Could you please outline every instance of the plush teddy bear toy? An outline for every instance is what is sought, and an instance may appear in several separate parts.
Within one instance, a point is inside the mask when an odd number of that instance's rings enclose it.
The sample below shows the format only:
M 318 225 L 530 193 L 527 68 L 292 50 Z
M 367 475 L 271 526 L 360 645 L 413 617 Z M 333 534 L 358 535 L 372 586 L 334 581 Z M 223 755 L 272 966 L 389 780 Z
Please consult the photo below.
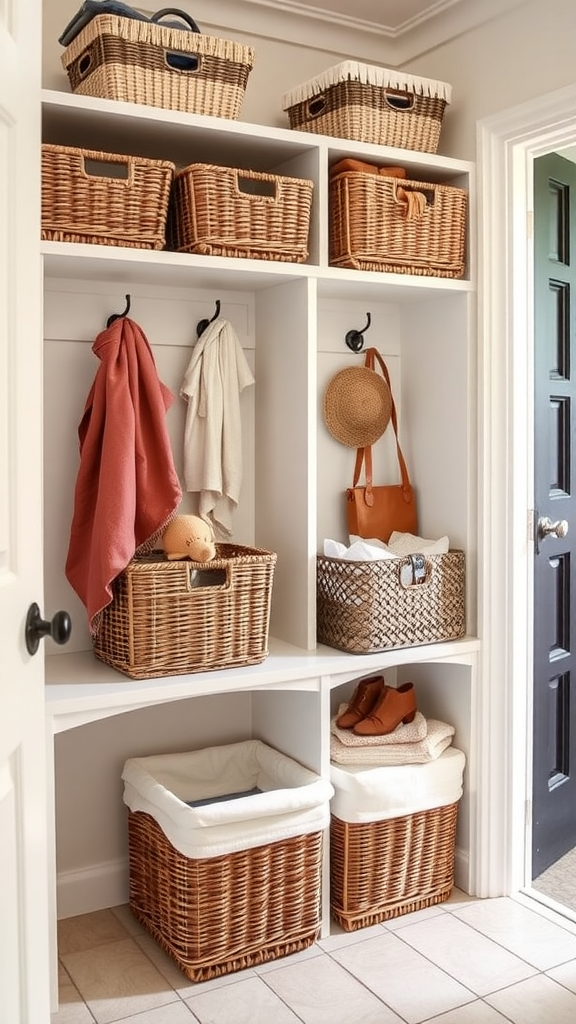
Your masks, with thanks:
M 169 524 L 162 537 L 163 549 L 168 560 L 176 560 L 189 559 L 199 562 L 211 561 L 216 556 L 216 550 L 213 531 L 210 525 L 201 518 L 194 515 L 176 515 Z

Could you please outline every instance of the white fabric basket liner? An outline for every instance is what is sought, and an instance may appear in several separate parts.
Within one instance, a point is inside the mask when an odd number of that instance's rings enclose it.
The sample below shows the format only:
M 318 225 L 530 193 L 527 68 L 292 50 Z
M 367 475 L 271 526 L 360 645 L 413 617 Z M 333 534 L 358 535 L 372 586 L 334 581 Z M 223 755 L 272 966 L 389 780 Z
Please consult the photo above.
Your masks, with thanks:
M 435 760 L 422 764 L 408 764 L 371 768 L 349 766 L 345 768 L 331 764 L 331 778 L 335 792 L 331 805 L 331 812 L 340 820 L 351 823 L 364 823 L 402 817 L 423 811 L 451 805 L 462 797 L 465 753 L 453 747 L 449 747 Z
M 385 88 L 406 91 L 416 94 L 443 99 L 448 105 L 451 101 L 452 89 L 450 84 L 440 81 L 408 74 L 402 71 L 350 61 L 344 61 L 328 69 L 324 72 L 291 90 L 282 96 L 282 106 L 284 110 L 313 98 L 333 86 L 343 81 L 350 80 Z
M 329 801 L 334 792 L 331 783 L 260 740 L 249 740 L 233 744 L 211 747 L 196 751 L 128 759 L 123 768 L 124 802 L 133 812 L 143 811 L 155 819 L 172 845 L 184 856 L 197 859 L 218 856 L 321 830 L 328 826 L 330 818 Z M 255 786 L 263 792 L 224 800 L 227 794 L 250 792 Z M 219 801 L 198 807 L 188 806 L 187 801 L 214 799 Z

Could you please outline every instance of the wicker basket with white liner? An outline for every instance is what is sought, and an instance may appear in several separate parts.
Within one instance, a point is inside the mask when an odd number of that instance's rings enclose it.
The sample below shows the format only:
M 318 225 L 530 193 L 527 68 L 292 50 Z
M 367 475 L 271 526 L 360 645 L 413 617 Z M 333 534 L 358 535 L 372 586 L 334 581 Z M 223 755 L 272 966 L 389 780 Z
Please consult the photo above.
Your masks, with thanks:
M 144 104 L 162 108 L 234 119 L 238 118 L 254 59 L 254 48 L 231 41 L 165 25 L 152 21 L 136 20 L 108 13 L 96 15 L 70 42 L 61 58 L 74 93 L 114 100 Z M 185 12 L 179 12 L 180 17 L 189 20 Z
M 49 240 L 160 250 L 164 248 L 169 197 L 175 166 L 171 162 L 50 144 L 42 144 L 42 239 Z
M 461 798 L 465 754 L 450 746 L 437 759 L 425 764 L 408 764 L 372 768 L 331 766 L 331 777 L 335 792 L 331 805 L 331 905 L 333 915 L 347 932 L 446 901 L 450 895 L 454 882 L 454 860 L 458 802 Z
M 444 112 L 451 99 L 451 86 L 447 83 L 411 75 L 401 71 L 345 60 L 282 96 L 282 107 L 288 114 L 291 128 L 314 133 L 388 146 L 436 153 Z
M 234 544 L 220 543 L 216 546 L 216 558 L 208 562 L 168 561 L 161 552 L 136 557 L 116 579 L 113 586 L 113 600 L 102 612 L 98 631 L 93 637 L 93 653 L 101 660 L 134 679 L 181 674 L 260 663 L 267 657 L 271 599 L 276 553 Z
M 392 649 L 456 639 L 464 635 L 466 628 L 465 603 L 465 556 L 463 551 L 453 550 L 445 554 L 424 556 L 425 571 L 421 582 L 413 583 L 404 580 L 403 570 L 410 566 L 410 557 L 371 561 L 356 561 L 317 555 L 317 638 L 319 642 L 352 653 L 370 653 Z
M 331 265 L 363 270 L 454 278 L 462 278 L 465 269 L 467 194 L 465 190 L 448 185 L 415 181 L 355 171 L 344 171 L 331 177 L 329 187 L 329 259 Z
M 169 212 L 168 231 L 170 248 L 179 252 L 303 263 L 308 257 L 308 242 L 313 183 L 309 180 L 196 162 L 177 172 L 174 181 Z
M 201 981 L 305 949 L 316 940 L 319 930 L 323 830 L 330 824 L 329 800 L 333 794 L 332 784 L 259 740 L 248 741 L 184 753 L 129 759 L 123 768 L 124 800 L 128 807 L 130 862 L 130 905 L 133 913 L 193 981 Z

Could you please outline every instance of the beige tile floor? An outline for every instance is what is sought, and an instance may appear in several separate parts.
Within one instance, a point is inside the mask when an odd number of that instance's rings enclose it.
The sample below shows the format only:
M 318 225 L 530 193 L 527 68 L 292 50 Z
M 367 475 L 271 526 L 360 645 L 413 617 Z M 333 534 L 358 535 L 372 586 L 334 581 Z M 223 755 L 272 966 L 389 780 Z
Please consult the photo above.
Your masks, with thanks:
M 455 890 L 447 903 L 356 932 L 334 934 L 301 953 L 211 981 L 192 984 L 122 906 L 59 922 L 60 1009 L 52 1015 L 52 1024 L 320 1024 L 453 1024 L 573 1024 L 576 1020 L 576 926 L 524 897 L 477 900 Z

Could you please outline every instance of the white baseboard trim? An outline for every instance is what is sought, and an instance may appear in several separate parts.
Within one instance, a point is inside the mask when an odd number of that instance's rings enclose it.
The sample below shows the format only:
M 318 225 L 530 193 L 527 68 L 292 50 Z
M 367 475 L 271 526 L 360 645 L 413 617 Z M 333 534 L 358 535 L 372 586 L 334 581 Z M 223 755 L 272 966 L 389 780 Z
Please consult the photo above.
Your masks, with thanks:
M 59 920 L 129 903 L 129 871 L 127 859 L 119 859 L 90 866 L 86 868 L 59 873 L 57 877 L 57 915 Z M 469 854 L 458 847 L 455 852 L 454 878 L 456 887 L 465 892 L 470 892 L 469 869 Z
M 457 847 L 455 851 L 454 878 L 455 886 L 464 892 L 472 894 L 471 890 L 470 873 L 470 862 L 469 853 L 461 848 Z
M 57 873 L 57 916 L 58 920 L 128 903 L 129 896 L 129 878 L 128 859 L 121 859 L 100 863 L 85 868 Z

